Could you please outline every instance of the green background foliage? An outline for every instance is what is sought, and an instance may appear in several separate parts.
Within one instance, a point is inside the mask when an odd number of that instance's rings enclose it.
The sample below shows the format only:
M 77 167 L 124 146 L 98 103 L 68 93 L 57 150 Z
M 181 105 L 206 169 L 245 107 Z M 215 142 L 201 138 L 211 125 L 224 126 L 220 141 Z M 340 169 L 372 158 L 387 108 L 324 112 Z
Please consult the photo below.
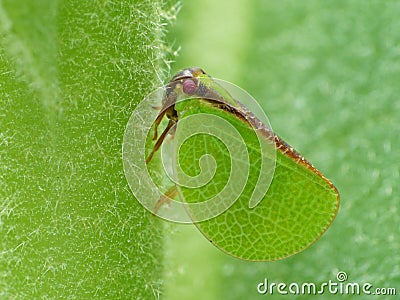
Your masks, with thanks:
M 42 0 L 38 1 L 0 1 L 0 299 L 53 299 L 57 298 L 82 299 L 150 299 L 159 297 L 162 251 L 160 222 L 149 214 L 134 199 L 127 185 L 123 172 L 121 157 L 122 140 L 125 126 L 134 107 L 159 81 L 162 59 L 162 30 L 163 1 L 63 1 Z
M 317 284 L 336 279 L 337 271 L 345 271 L 348 276 L 347 282 L 370 283 L 375 287 L 396 287 L 400 293 L 399 190 L 400 106 L 400 38 L 399 1 L 202 1 L 185 1 L 176 25 L 169 34 L 170 42 L 182 48 L 172 71 L 195 65 L 200 66 L 211 75 L 237 84 L 252 94 L 264 108 L 275 132 L 306 157 L 338 187 L 342 201 L 338 216 L 331 227 L 319 241 L 303 252 L 287 259 L 270 263 L 252 263 L 229 257 L 215 248 L 192 226 L 170 226 L 166 248 L 165 271 L 165 299 L 226 299 L 291 298 L 287 295 L 257 295 L 256 286 L 266 278 L 271 282 L 313 282 Z M 296 299 L 309 299 L 310 296 L 296 296 Z M 326 292 L 321 298 L 333 298 Z

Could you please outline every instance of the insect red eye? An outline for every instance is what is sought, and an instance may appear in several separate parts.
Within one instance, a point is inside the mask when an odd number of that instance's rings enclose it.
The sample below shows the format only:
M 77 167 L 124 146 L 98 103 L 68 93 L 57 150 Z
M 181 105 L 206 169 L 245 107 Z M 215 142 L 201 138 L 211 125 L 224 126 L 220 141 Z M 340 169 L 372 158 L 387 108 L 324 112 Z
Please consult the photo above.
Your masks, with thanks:
M 186 94 L 190 95 L 194 94 L 197 88 L 197 86 L 195 82 L 191 79 L 186 79 L 183 83 L 183 92 Z

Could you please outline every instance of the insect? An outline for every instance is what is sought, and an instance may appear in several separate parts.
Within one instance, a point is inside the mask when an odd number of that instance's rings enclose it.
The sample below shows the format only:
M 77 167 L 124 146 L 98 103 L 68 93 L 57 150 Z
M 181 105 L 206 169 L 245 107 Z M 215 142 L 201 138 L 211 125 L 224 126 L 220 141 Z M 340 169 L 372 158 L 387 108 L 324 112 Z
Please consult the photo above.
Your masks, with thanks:
M 251 163 L 249 179 L 240 196 L 232 207 L 219 216 L 202 222 L 194 222 L 200 231 L 217 247 L 228 254 L 242 259 L 258 261 L 268 261 L 280 259 L 292 255 L 305 249 L 318 239 L 328 228 L 337 214 L 340 200 L 338 190 L 323 174 L 261 121 L 244 105 L 201 69 L 195 67 L 185 69 L 177 73 L 167 85 L 162 103 L 161 111 L 155 120 L 153 139 L 155 143 L 146 160 L 146 164 L 150 164 L 154 155 L 160 148 L 172 128 L 172 136 L 179 127 L 175 126 L 181 119 L 197 111 L 214 114 L 231 122 L 244 137 Z M 257 177 L 262 176 L 264 171 L 259 164 L 259 155 L 261 150 L 254 147 L 256 138 L 251 131 L 255 132 L 264 140 L 273 145 L 276 150 L 276 166 L 274 176 L 267 192 L 261 196 L 253 207 L 249 207 L 248 202 L 257 186 Z M 181 188 L 181 191 L 187 201 L 197 201 L 208 192 L 207 187 L 201 190 Z M 207 149 L 214 149 L 218 160 L 224 151 L 213 141 L 203 137 Z M 176 197 L 178 193 L 177 187 L 173 186 L 165 193 L 167 197 L 156 204 L 158 210 L 170 198 Z M 196 151 L 186 151 L 183 161 L 188 167 L 198 159 Z M 194 98 L 190 105 L 178 105 L 176 100 L 184 96 Z M 162 133 L 158 135 L 159 126 L 164 118 L 169 121 Z M 200 147 L 197 141 L 187 143 L 186 148 Z M 215 177 L 222 182 L 223 178 L 217 171 Z M 225 164 L 221 158 L 220 163 Z

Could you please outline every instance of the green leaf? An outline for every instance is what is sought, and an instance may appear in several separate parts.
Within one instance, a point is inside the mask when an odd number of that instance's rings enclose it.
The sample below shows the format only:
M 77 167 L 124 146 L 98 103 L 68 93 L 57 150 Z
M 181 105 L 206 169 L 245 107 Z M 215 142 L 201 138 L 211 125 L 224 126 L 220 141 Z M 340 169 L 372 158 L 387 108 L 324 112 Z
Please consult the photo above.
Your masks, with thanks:
M 38 1 L 0 1 L 0 297 L 6 299 L 61 298 L 109 298 L 152 299 L 160 294 L 162 250 L 159 222 L 145 211 L 133 198 L 124 178 L 121 160 L 121 149 L 124 127 L 133 108 L 158 81 L 162 74 L 160 66 L 162 57 L 162 19 L 163 1 L 65 1 L 42 0 Z

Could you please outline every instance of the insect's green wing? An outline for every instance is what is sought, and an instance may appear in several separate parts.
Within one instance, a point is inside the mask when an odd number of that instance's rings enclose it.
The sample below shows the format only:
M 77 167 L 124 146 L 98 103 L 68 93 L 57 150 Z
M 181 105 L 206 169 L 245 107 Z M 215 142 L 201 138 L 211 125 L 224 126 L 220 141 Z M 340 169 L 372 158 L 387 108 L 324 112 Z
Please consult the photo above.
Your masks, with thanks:
M 280 259 L 292 255 L 305 249 L 322 235 L 332 222 L 337 212 L 339 201 L 336 189 L 325 179 L 308 168 L 282 153 L 278 150 L 276 154 L 276 168 L 272 182 L 266 194 L 260 203 L 255 208 L 249 209 L 249 200 L 256 184 L 260 171 L 260 162 L 261 158 L 259 144 L 257 137 L 251 126 L 236 115 L 215 106 L 209 105 L 203 101 L 193 100 L 176 106 L 181 119 L 193 114 L 204 113 L 220 116 L 229 122 L 240 132 L 246 144 L 250 161 L 249 177 L 245 187 L 239 198 L 230 208 L 220 215 L 212 219 L 195 223 L 200 231 L 216 246 L 226 253 L 242 259 L 261 261 L 270 261 Z M 192 203 L 205 201 L 223 189 L 229 177 L 230 163 L 230 158 L 225 146 L 215 137 L 200 134 L 194 136 L 187 140 L 181 145 L 178 157 L 181 168 L 190 175 L 194 176 L 200 172 L 198 162 L 201 156 L 207 153 L 213 156 L 218 167 L 213 178 L 207 185 L 195 189 L 180 187 L 181 194 L 187 202 Z M 179 139 L 179 131 L 183 129 L 178 126 L 176 135 Z

